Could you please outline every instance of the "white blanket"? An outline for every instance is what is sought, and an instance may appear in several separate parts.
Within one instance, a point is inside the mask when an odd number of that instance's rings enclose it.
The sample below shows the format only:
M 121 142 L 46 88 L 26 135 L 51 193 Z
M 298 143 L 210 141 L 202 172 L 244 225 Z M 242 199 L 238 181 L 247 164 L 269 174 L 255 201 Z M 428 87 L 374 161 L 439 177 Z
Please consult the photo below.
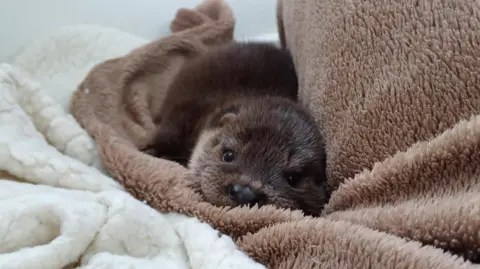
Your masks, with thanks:
M 147 40 L 114 30 L 91 26 L 76 26 L 61 29 L 57 32 L 33 43 L 22 51 L 11 64 L 0 64 L 0 169 L 25 180 L 25 184 L 11 179 L 0 179 L 0 269 L 113 268 L 264 268 L 237 249 L 232 240 L 196 219 L 177 214 L 159 213 L 140 201 L 136 200 L 102 170 L 93 141 L 68 112 L 68 104 L 71 93 L 93 65 L 106 59 L 122 55 L 137 46 L 145 44 Z

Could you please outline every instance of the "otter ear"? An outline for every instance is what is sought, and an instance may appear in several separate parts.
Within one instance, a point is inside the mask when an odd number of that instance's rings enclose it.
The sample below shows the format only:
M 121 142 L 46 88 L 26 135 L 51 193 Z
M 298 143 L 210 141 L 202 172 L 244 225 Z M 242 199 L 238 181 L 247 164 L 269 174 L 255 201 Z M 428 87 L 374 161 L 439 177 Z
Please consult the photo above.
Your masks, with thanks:
M 223 109 L 217 113 L 216 114 L 213 118 L 210 123 L 210 126 L 215 127 L 222 127 L 226 125 L 230 124 L 236 120 L 238 113 L 239 112 L 237 107 L 233 105 Z
M 223 114 L 219 119 L 217 123 L 217 126 L 222 127 L 235 121 L 235 120 L 237 116 L 235 113 L 231 112 L 226 112 L 228 113 Z

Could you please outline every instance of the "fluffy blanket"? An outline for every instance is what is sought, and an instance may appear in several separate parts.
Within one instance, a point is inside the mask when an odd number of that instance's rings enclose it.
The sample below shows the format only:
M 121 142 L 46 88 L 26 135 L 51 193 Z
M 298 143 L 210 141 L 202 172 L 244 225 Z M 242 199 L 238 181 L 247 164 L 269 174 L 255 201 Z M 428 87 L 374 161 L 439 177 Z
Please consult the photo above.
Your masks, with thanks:
M 0 65 L 0 167 L 1 173 L 0 190 L 0 269 L 116 268 L 264 268 L 240 251 L 230 237 L 219 235 L 212 227 L 193 218 L 174 213 L 160 213 L 129 195 L 121 185 L 104 173 L 99 161 L 95 143 L 68 112 L 68 105 L 72 92 L 94 65 L 107 59 L 123 55 L 132 49 L 145 44 L 146 40 L 114 30 L 90 26 L 66 27 L 34 42 L 23 50 L 12 63 Z
M 300 80 L 300 100 L 311 110 L 326 138 L 329 182 L 336 188 L 322 218 L 304 217 L 300 212 L 279 209 L 269 206 L 258 208 L 223 208 L 212 206 L 193 190 L 184 176 L 185 169 L 175 163 L 151 157 L 141 152 L 151 140 L 155 126 L 152 119 L 157 115 L 165 94 L 179 67 L 214 44 L 231 41 L 235 20 L 230 7 L 220 0 L 208 0 L 194 9 L 180 9 L 172 23 L 172 35 L 140 47 L 121 57 L 109 60 L 93 68 L 74 94 L 71 106 L 72 113 L 98 144 L 102 162 L 110 173 L 136 198 L 163 212 L 178 212 L 199 218 L 232 237 L 241 249 L 257 261 L 272 268 L 479 268 L 471 262 L 478 261 L 480 245 L 480 185 L 479 176 L 480 150 L 480 88 L 478 84 L 480 65 L 478 48 L 480 37 L 480 7 L 472 1 L 419 1 L 367 0 L 363 1 L 299 0 L 279 1 L 278 15 L 281 43 L 292 52 Z

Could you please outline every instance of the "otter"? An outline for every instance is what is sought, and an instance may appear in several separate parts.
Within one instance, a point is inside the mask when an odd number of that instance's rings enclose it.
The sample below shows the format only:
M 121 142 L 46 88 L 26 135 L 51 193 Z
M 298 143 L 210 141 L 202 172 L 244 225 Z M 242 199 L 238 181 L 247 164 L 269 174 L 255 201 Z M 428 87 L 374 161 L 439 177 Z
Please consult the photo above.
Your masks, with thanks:
M 214 47 L 207 52 L 194 58 L 183 66 L 172 83 L 166 97 L 157 122 L 158 128 L 152 148 L 154 156 L 175 161 L 187 167 L 189 171 L 189 176 L 195 183 L 208 202 L 220 206 L 261 206 L 271 204 L 281 208 L 300 209 L 306 214 L 315 216 L 320 214 L 328 198 L 326 175 L 325 171 L 326 161 L 323 137 L 314 120 L 307 110 L 298 103 L 298 82 L 293 60 L 289 52 L 272 44 L 260 42 L 235 42 Z

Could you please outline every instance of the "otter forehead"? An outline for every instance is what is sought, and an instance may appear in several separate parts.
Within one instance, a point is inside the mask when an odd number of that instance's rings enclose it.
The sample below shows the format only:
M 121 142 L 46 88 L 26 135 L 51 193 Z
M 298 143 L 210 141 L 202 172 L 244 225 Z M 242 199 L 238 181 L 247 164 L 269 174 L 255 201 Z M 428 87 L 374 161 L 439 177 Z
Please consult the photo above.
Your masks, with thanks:
M 322 142 L 322 137 L 313 120 L 308 117 L 304 112 L 295 107 L 289 106 L 278 109 L 265 110 L 265 108 L 257 107 L 251 108 L 239 113 L 236 123 L 233 129 L 237 138 L 244 142 L 253 142 L 251 141 L 263 142 L 270 145 L 275 144 L 281 146 L 313 148 L 318 144 Z
M 271 124 L 269 125 L 252 125 L 241 128 L 235 128 L 226 133 L 230 136 L 231 143 L 235 143 L 240 150 L 241 157 L 243 160 L 243 164 L 253 168 L 258 166 L 264 169 L 270 168 L 275 170 L 289 166 L 293 169 L 308 165 L 317 161 L 322 156 L 318 156 L 318 144 L 313 130 L 292 125 L 285 124 L 281 125 L 277 124 Z
M 278 132 L 275 128 L 263 126 L 259 126 L 257 127 L 249 127 L 238 130 L 232 134 L 234 138 L 241 148 L 242 158 L 250 158 L 248 165 L 254 166 L 257 164 L 262 166 L 269 165 L 269 166 L 282 165 L 288 161 L 289 154 L 295 146 L 292 142 L 291 136 L 288 135 L 289 132 Z M 246 162 L 249 160 L 243 160 Z
M 219 130 L 219 136 L 214 140 L 214 144 L 222 144 L 221 147 L 236 149 L 243 160 L 243 165 L 254 167 L 259 165 L 265 168 L 290 165 L 300 166 L 310 162 L 316 162 L 320 157 L 323 139 L 313 120 L 305 110 L 295 102 L 282 98 L 268 98 L 242 99 L 236 100 L 233 104 L 226 106 L 215 115 L 210 128 Z M 234 115 L 230 119 L 228 124 L 218 124 L 226 114 Z

